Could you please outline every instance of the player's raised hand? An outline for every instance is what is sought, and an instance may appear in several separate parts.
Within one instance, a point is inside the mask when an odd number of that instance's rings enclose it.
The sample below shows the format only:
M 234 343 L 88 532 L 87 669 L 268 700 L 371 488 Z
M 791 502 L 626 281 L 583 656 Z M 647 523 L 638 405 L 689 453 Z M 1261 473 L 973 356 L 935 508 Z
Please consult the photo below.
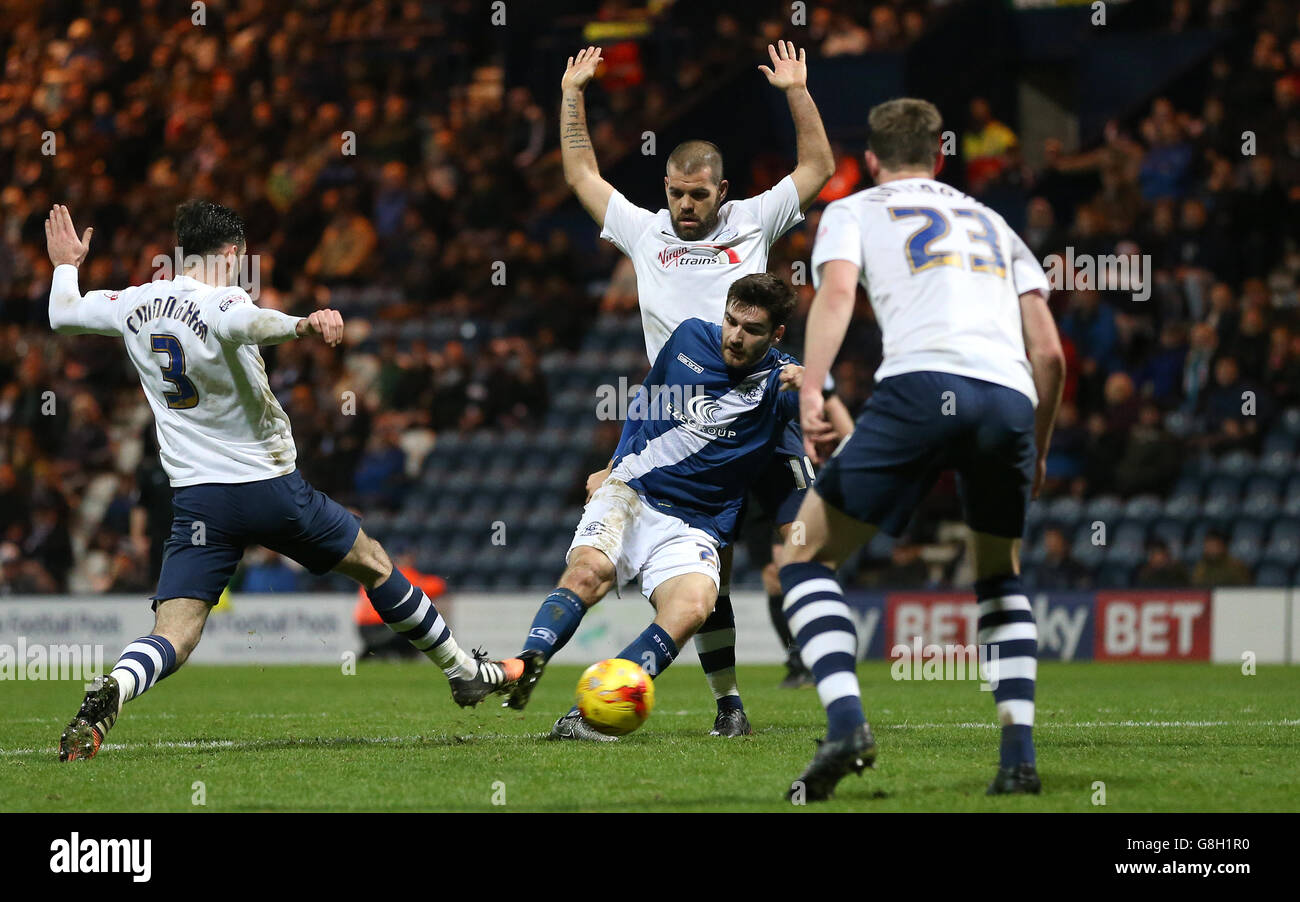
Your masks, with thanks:
M 67 207 L 62 205 L 55 205 L 44 223 L 47 239 L 47 250 L 52 263 L 56 266 L 64 264 L 79 266 L 87 256 L 94 228 L 88 227 L 79 240 Z
M 572 90 L 582 91 L 594 76 L 601 61 L 601 48 L 597 46 L 590 46 L 578 52 L 577 57 L 569 57 L 566 71 L 562 79 L 562 90 Z
M 796 364 L 788 364 L 783 367 L 779 376 L 780 391 L 795 390 L 800 390 L 802 386 L 804 367 Z
M 806 51 L 801 49 L 797 51 L 792 41 L 778 41 L 775 46 L 769 44 L 768 48 L 772 63 L 772 69 L 762 64 L 757 68 L 765 75 L 772 86 L 784 91 L 799 87 L 806 87 L 807 79 Z
M 800 390 L 800 418 L 806 452 L 813 463 L 821 463 L 829 453 L 837 437 L 833 426 L 826 416 L 824 399 L 820 390 L 817 386 Z
M 339 345 L 343 338 L 343 323 L 341 315 L 338 311 L 329 308 L 315 311 L 304 319 L 299 321 L 297 329 L 299 336 L 319 336 L 331 347 Z

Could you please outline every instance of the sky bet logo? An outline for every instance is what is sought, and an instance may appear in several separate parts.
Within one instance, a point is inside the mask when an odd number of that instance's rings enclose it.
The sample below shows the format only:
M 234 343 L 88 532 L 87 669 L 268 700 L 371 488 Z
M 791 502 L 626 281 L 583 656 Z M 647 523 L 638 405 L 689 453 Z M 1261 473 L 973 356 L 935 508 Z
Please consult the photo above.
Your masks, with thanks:
M 55 839 L 50 846 L 51 851 L 50 868 L 53 873 L 131 873 L 133 881 L 139 883 L 148 882 L 151 878 L 151 839 L 81 839 L 77 832 L 72 832 L 70 839 Z

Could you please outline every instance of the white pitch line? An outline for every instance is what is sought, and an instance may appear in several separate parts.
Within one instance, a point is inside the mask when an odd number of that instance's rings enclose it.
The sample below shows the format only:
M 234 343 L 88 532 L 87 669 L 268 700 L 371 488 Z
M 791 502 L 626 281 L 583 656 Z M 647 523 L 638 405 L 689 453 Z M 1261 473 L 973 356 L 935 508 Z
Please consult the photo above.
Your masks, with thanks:
M 104 743 L 99 751 L 164 750 L 168 749 L 205 750 L 272 750 L 296 746 L 367 745 L 384 745 L 423 741 L 423 737 L 408 736 L 389 737 L 324 737 L 307 739 L 269 738 L 258 740 L 215 740 L 159 741 L 151 743 Z M 56 755 L 59 748 L 51 746 L 46 748 L 28 748 L 0 749 L 0 757 L 10 757 L 34 755 Z M 521 738 L 516 734 L 467 734 L 468 738 L 473 740 Z M 456 744 L 456 736 L 438 737 L 438 744 Z
M 1067 722 L 1053 721 L 1041 721 L 1035 724 L 1035 729 L 1066 727 L 1093 728 L 1129 728 L 1133 727 L 1146 728 L 1200 728 L 1230 726 L 1300 726 L 1300 719 L 1282 719 L 1284 720 L 1252 721 L 1139 721 L 1134 720 L 1116 721 Z M 992 729 L 999 728 L 999 724 L 988 722 L 959 722 L 957 723 L 917 723 L 885 724 L 875 729 L 930 729 L 947 728 L 970 729 Z
M 271 750 L 299 745 L 327 747 L 331 745 L 369 744 L 384 745 L 411 742 L 412 736 L 393 737 L 322 737 L 309 739 L 273 738 L 250 740 L 161 741 L 150 743 L 105 743 L 100 750 L 164 750 L 168 749 L 231 750 Z M 1037 728 L 1148 728 L 1181 729 L 1186 728 L 1300 726 L 1300 718 L 1262 721 L 1133 721 L 1051 722 L 1037 724 Z M 875 727 L 876 731 L 916 729 L 995 729 L 997 724 L 981 722 L 881 724 Z M 57 753 L 57 747 L 0 749 L 0 757 L 10 757 L 53 754 Z M 526 738 L 520 734 L 470 733 L 466 737 L 475 741 Z M 440 744 L 451 744 L 440 737 Z M 286 717 L 305 715 L 282 715 Z

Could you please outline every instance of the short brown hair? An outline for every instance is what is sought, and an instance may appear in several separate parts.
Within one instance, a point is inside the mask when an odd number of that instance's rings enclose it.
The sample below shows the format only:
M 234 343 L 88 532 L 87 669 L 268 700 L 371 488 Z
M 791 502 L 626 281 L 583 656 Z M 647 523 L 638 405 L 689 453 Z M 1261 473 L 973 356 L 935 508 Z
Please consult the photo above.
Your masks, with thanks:
M 870 110 L 868 120 L 870 133 L 868 146 L 878 159 L 882 168 L 889 170 L 932 166 L 939 147 L 942 118 L 936 106 L 928 101 L 915 98 L 897 98 L 877 105 Z
M 711 142 L 697 139 L 683 142 L 672 151 L 667 160 L 666 168 L 675 169 L 685 175 L 691 175 L 704 168 L 710 168 L 713 184 L 719 184 L 723 177 L 723 161 L 719 148 Z
M 732 283 L 728 290 L 727 305 L 734 303 L 740 306 L 766 310 L 769 314 L 773 331 L 786 323 L 794 311 L 797 301 L 794 291 L 785 281 L 768 273 L 755 273 L 743 277 Z

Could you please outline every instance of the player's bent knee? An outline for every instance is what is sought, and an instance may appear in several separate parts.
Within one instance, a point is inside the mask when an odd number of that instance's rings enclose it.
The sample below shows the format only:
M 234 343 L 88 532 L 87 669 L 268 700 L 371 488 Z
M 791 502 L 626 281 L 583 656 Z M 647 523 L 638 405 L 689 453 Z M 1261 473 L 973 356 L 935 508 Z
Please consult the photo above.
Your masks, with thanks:
M 685 639 L 700 629 L 715 609 L 718 595 L 717 590 L 709 579 L 694 574 L 689 574 L 670 581 L 655 591 L 654 598 L 659 614 L 658 621 L 670 627 L 676 639 Z
M 716 594 L 696 594 L 688 599 L 685 612 L 690 622 L 693 631 L 698 630 L 706 621 L 713 611 L 716 605 Z
M 383 583 L 392 573 L 393 565 L 380 543 L 359 530 L 352 548 L 342 561 L 333 570 L 360 583 L 367 588 L 373 588 Z
M 558 585 L 575 593 L 589 607 L 595 604 L 608 593 L 613 586 L 614 576 L 614 567 L 603 555 L 596 552 L 586 552 L 580 547 L 575 552 Z

